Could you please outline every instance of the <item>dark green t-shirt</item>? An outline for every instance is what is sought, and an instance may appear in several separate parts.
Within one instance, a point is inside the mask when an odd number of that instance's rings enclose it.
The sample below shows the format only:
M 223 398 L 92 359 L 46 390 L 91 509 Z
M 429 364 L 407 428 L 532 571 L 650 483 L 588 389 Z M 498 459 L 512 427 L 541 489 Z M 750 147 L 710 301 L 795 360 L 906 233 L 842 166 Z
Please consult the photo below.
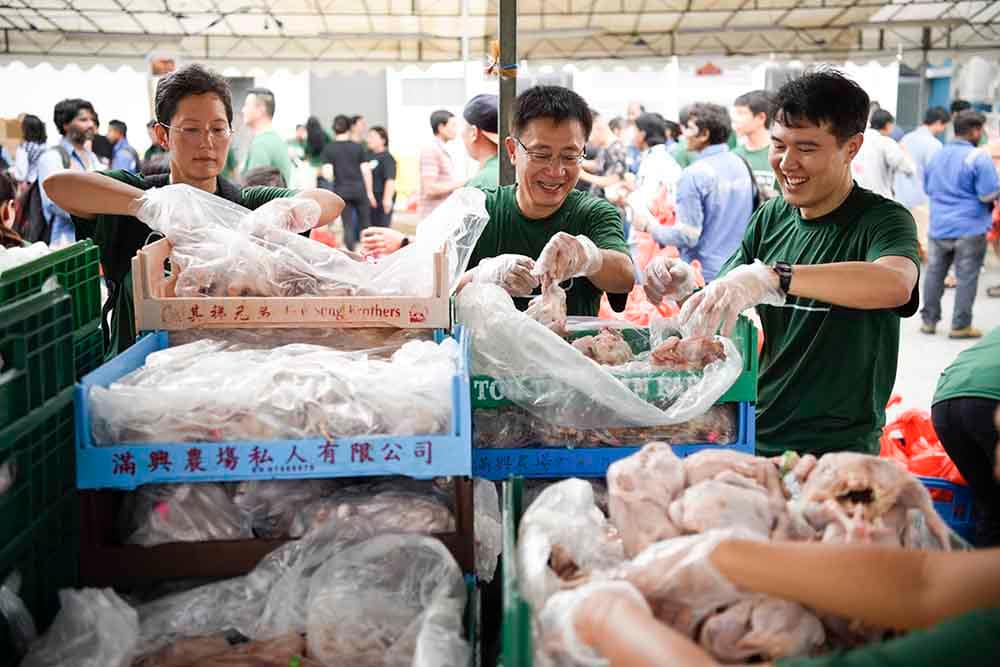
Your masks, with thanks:
M 1000 608 L 974 611 L 923 630 L 917 630 L 895 639 L 850 650 L 844 650 L 813 658 L 795 658 L 779 660 L 776 667 L 974 667 L 995 665 L 1000 659 Z
M 101 250 L 101 262 L 105 277 L 111 281 L 114 291 L 109 297 L 113 302 L 110 338 L 106 358 L 110 359 L 133 344 L 136 335 L 131 271 L 131 260 L 154 231 L 133 216 L 99 215 L 92 220 L 73 218 L 78 234 L 82 238 L 92 237 Z M 241 189 L 236 185 L 220 180 L 218 194 L 246 208 L 253 210 L 274 199 L 293 196 L 296 191 L 287 189 L 260 186 Z M 167 181 L 167 176 L 146 178 L 123 170 L 114 170 L 103 174 L 144 191 Z
M 605 200 L 596 198 L 577 190 L 572 191 L 558 211 L 548 218 L 537 220 L 529 219 L 523 216 L 516 203 L 516 184 L 486 191 L 486 208 L 490 219 L 475 247 L 469 263 L 470 270 L 482 260 L 505 254 L 520 254 L 537 260 L 548 241 L 559 232 L 587 236 L 598 248 L 628 253 L 619 212 L 616 208 Z M 602 292 L 586 278 L 574 278 L 562 284 L 567 291 L 567 310 L 569 315 L 597 316 Z M 526 308 L 529 299 L 514 298 L 515 304 L 522 309 Z
M 760 362 L 757 414 L 757 453 L 776 456 L 787 450 L 820 454 L 830 451 L 878 452 L 878 439 L 885 421 L 885 406 L 895 381 L 898 354 L 900 317 L 913 315 L 918 306 L 918 291 L 915 286 L 909 304 L 897 310 L 858 310 L 791 295 L 784 307 L 758 306 L 765 339 Z M 897 203 L 856 186 L 840 208 L 821 218 L 806 220 L 780 196 L 767 202 L 751 218 L 741 245 L 719 274 L 758 259 L 769 265 L 782 261 L 794 265 L 812 265 L 856 261 L 870 262 L 885 256 L 906 256 L 919 268 L 915 222 L 909 212 Z
M 958 397 L 973 397 L 1000 400 L 1000 327 L 997 327 L 976 344 L 960 353 L 953 363 L 944 370 L 939 378 L 932 404 Z

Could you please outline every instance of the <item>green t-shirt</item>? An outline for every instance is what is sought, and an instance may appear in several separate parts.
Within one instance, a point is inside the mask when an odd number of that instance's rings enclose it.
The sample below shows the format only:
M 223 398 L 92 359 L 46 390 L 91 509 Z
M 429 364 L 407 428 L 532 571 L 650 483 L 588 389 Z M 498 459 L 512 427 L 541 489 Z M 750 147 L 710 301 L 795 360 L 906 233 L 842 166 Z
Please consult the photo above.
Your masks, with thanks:
M 486 161 L 482 166 L 479 172 L 466 183 L 466 187 L 473 187 L 483 189 L 493 189 L 498 187 L 499 181 L 499 156 L 493 156 Z
M 680 140 L 670 148 L 670 154 L 682 168 L 686 168 L 692 163 L 694 158 L 693 153 L 687 150 L 686 141 Z
M 898 638 L 850 650 L 841 650 L 819 657 L 782 659 L 777 662 L 777 667 L 966 667 L 995 665 L 1000 655 L 1000 608 L 972 611 L 924 630 L 916 630 Z
M 777 455 L 787 450 L 820 454 L 830 451 L 878 452 L 878 439 L 885 421 L 884 410 L 896 377 L 899 340 L 900 317 L 913 315 L 918 306 L 918 291 L 915 286 L 909 304 L 897 310 L 864 310 L 841 307 L 811 299 L 790 296 L 784 307 L 758 306 L 765 339 L 760 362 L 757 413 L 757 454 Z M 812 265 L 856 261 L 870 262 L 885 256 L 909 257 L 919 269 L 915 223 L 909 212 L 899 204 L 856 186 L 840 208 L 821 218 L 807 220 L 780 196 L 767 202 L 752 216 L 740 247 L 719 273 L 723 275 L 734 267 L 759 259 L 769 266 L 777 262 Z
M 105 275 L 116 287 L 110 298 L 114 299 L 109 345 L 106 358 L 110 359 L 134 343 L 136 334 L 131 269 L 131 260 L 153 232 L 149 227 L 132 216 L 98 215 L 92 221 L 73 217 L 79 238 L 92 238 L 100 248 L 102 267 Z M 237 186 L 219 179 L 219 193 L 230 193 L 234 202 L 248 209 L 253 210 L 274 199 L 293 196 L 296 191 L 287 189 L 260 186 L 241 189 Z M 167 176 L 146 178 L 124 170 L 114 170 L 103 174 L 144 191 L 167 181 Z
M 272 129 L 256 135 L 253 139 L 243 167 L 243 173 L 258 167 L 268 166 L 277 168 L 284 178 L 286 184 L 291 183 L 292 175 L 292 165 L 288 153 L 287 143 Z
M 943 371 L 938 381 L 932 404 L 958 397 L 973 397 L 1000 400 L 1000 327 L 997 327 L 976 344 L 960 353 L 953 363 Z
M 778 193 L 775 176 L 769 161 L 769 147 L 753 150 L 748 149 L 742 144 L 732 150 L 737 155 L 745 159 L 750 166 L 759 190 L 765 200 L 775 197 Z
M 598 248 L 617 251 L 628 255 L 619 211 L 605 200 L 596 198 L 577 190 L 572 191 L 558 211 L 548 218 L 535 220 L 524 217 L 516 204 L 516 184 L 486 191 L 486 208 L 490 218 L 472 253 L 469 264 L 470 269 L 478 265 L 481 260 L 505 254 L 517 254 L 537 259 L 550 239 L 560 231 L 573 235 L 586 235 Z M 586 278 L 574 278 L 562 284 L 567 291 L 567 310 L 569 315 L 597 316 L 602 292 Z M 522 310 L 528 306 L 529 298 L 515 298 L 514 302 Z

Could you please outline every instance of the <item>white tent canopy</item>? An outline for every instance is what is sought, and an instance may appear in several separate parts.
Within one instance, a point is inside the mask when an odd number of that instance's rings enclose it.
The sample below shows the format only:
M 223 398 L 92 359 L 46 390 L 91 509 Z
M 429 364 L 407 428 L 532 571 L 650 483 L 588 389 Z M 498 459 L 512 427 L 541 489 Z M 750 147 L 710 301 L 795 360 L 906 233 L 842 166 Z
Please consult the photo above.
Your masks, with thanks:
M 161 52 L 185 60 L 211 62 L 219 66 L 284 68 L 380 68 L 391 63 L 430 63 L 462 60 L 465 37 L 470 58 L 482 61 L 497 31 L 497 2 L 489 0 L 8 0 L 0 6 L 0 60 L 81 64 L 140 61 L 151 52 Z M 933 2 L 926 0 L 518 0 L 518 57 L 536 62 L 576 63 L 597 60 L 655 60 L 673 56 L 683 57 L 784 55 L 806 59 L 869 59 L 901 56 L 915 65 L 928 50 L 938 59 L 1000 49 L 1000 1 Z

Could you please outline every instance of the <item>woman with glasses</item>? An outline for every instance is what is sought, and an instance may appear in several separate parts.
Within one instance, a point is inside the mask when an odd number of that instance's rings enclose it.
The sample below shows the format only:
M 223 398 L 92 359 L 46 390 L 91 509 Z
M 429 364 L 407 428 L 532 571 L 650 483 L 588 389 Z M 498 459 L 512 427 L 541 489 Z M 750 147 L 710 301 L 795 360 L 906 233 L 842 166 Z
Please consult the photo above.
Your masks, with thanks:
M 146 177 L 122 171 L 89 174 L 69 171 L 55 173 L 44 182 L 49 197 L 72 215 L 80 238 L 93 237 L 101 249 L 101 261 L 111 296 L 108 303 L 113 310 L 108 352 L 111 357 L 131 345 L 135 337 L 132 289 L 130 270 L 131 260 L 152 233 L 150 228 L 135 217 L 145 190 L 170 184 L 186 184 L 253 210 L 274 199 L 297 196 L 313 199 L 319 204 L 322 212 L 318 225 L 330 224 L 340 213 L 345 203 L 334 194 L 323 190 L 298 191 L 272 187 L 241 187 L 221 178 L 230 144 L 233 110 L 230 88 L 225 79 L 197 65 L 189 65 L 160 80 L 155 94 L 156 139 L 170 153 L 170 173 Z

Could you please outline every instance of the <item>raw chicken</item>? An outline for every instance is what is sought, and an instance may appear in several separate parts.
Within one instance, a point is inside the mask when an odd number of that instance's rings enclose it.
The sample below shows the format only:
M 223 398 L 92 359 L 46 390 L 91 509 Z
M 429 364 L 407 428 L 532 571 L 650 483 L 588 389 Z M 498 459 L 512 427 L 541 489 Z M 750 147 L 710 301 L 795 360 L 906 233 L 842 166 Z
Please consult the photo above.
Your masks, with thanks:
M 650 545 L 661 540 L 677 536 L 681 533 L 669 518 L 669 505 L 684 491 L 685 477 L 683 464 L 667 444 L 655 442 L 646 445 L 637 454 L 618 461 L 610 466 L 607 474 L 609 497 L 609 517 L 621 534 L 626 555 L 632 558 Z
M 739 452 L 722 449 L 709 449 L 699 451 L 685 458 L 684 464 L 688 485 L 690 486 L 706 480 L 715 479 L 721 472 L 730 471 L 754 481 L 765 488 L 770 495 L 784 498 L 784 493 L 777 467 L 767 459 Z
M 567 334 L 566 326 L 567 318 L 566 292 L 555 282 L 543 284 L 541 294 L 531 300 L 525 314 L 564 338 Z
M 133 662 L 133 667 L 186 667 L 197 664 L 199 660 L 224 653 L 230 649 L 231 645 L 224 635 L 212 635 L 214 636 L 181 639 L 153 653 L 146 654 Z
M 742 527 L 762 537 L 769 537 L 784 512 L 784 502 L 769 495 L 765 489 L 752 480 L 742 477 L 731 471 L 723 471 L 715 479 L 703 481 L 688 487 L 680 498 L 670 505 L 669 514 L 673 527 L 684 533 L 702 533 L 713 529 Z
M 596 336 L 584 336 L 573 341 L 572 345 L 587 357 L 602 365 L 615 366 L 621 365 L 632 361 L 634 356 L 630 347 L 619 330 L 605 327 Z
M 670 336 L 660 345 L 652 350 L 650 358 L 652 366 L 675 371 L 700 371 L 710 364 L 725 359 L 725 352 L 723 344 L 714 337 L 703 337 L 681 338 Z
M 742 663 L 752 658 L 768 661 L 788 657 L 804 656 L 821 647 L 825 641 L 825 631 L 818 617 L 797 603 L 775 598 L 757 598 L 750 600 L 744 600 L 708 618 L 702 626 L 699 641 L 715 658 L 726 663 Z
M 359 494 L 355 493 L 339 494 L 317 500 L 302 508 L 291 523 L 289 534 L 293 538 L 306 535 L 333 521 L 360 520 L 373 529 L 375 533 L 392 532 L 408 532 L 428 534 L 454 531 L 454 519 L 450 510 L 445 504 L 428 494 L 388 491 L 371 494 Z
M 249 525 L 224 485 L 217 483 L 198 483 L 194 484 L 170 484 L 145 486 L 127 496 L 121 515 L 122 525 L 126 543 L 137 544 L 148 547 L 166 543 L 249 539 L 253 537 Z
M 950 530 L 933 508 L 929 493 L 919 481 L 893 460 L 851 452 L 824 454 L 802 486 L 802 500 L 806 503 L 830 506 L 831 500 L 855 521 L 863 521 L 878 528 L 883 527 L 886 519 L 895 516 L 898 525 L 899 514 L 893 515 L 893 511 L 898 505 L 906 510 L 915 509 L 923 513 L 929 531 L 943 550 L 950 550 Z

